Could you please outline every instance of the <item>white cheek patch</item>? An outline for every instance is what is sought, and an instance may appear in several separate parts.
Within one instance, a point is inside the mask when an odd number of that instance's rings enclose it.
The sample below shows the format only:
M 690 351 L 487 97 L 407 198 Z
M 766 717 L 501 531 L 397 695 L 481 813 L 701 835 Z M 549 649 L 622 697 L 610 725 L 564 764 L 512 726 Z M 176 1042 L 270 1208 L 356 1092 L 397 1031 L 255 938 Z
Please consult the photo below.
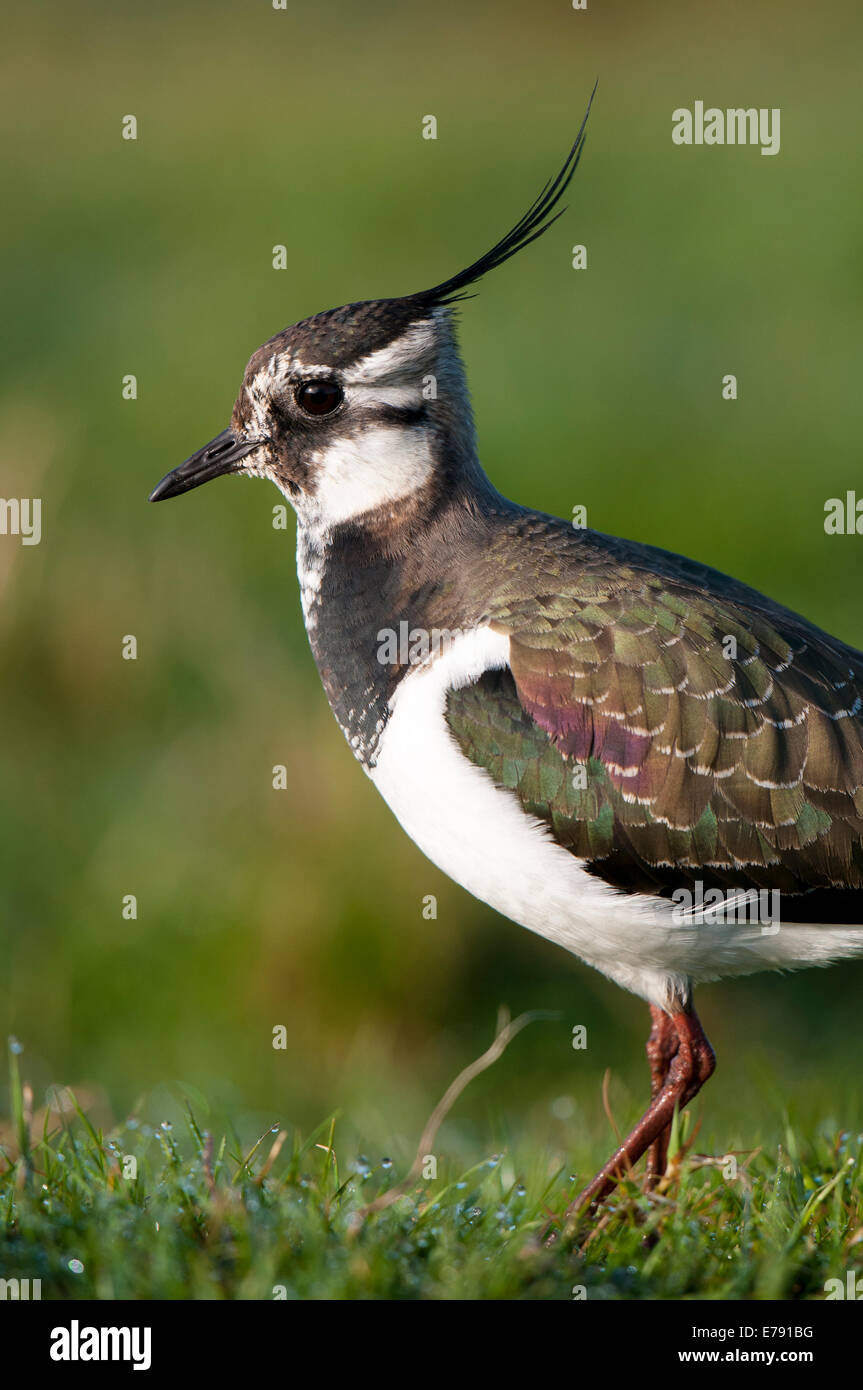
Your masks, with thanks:
M 326 528 L 345 522 L 408 497 L 422 486 L 432 474 L 435 466 L 428 432 L 422 427 L 407 430 L 402 426 L 370 426 L 349 438 L 337 439 L 311 456 L 309 461 L 313 492 L 302 504 L 304 523 Z

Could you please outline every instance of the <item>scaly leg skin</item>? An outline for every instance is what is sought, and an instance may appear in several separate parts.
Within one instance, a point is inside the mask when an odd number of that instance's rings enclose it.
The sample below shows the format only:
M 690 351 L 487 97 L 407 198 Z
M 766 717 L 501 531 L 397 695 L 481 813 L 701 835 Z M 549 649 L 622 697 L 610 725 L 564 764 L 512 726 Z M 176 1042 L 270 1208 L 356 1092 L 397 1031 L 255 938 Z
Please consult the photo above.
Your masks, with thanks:
M 600 1202 L 611 1192 L 618 1181 L 656 1141 L 661 1141 L 672 1120 L 675 1107 L 682 1109 L 692 1100 L 715 1069 L 714 1053 L 690 1002 L 668 1014 L 670 1061 L 661 1087 L 652 1098 L 651 1104 L 623 1143 L 594 1178 L 567 1208 L 566 1215 L 570 1220 L 580 1213 Z
M 651 1078 L 651 1100 L 655 1100 L 665 1085 L 670 1064 L 678 1045 L 676 1031 L 670 1014 L 661 1007 L 650 1005 L 652 1025 L 646 1049 Z M 666 1127 L 648 1148 L 647 1171 L 648 1186 L 653 1187 L 665 1173 L 670 1132 L 670 1125 Z

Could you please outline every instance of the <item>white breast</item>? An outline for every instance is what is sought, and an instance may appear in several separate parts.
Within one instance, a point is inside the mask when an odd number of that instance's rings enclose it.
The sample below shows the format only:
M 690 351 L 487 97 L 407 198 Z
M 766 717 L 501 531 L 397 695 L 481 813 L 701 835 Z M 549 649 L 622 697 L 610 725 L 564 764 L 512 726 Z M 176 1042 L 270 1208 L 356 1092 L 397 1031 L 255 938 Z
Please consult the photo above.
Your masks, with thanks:
M 508 666 L 509 639 L 486 628 L 457 638 L 432 666 L 410 672 L 396 691 L 376 764 L 368 773 L 405 830 L 429 859 L 468 891 L 514 921 L 563 946 L 628 989 L 651 1002 L 664 1006 L 687 979 L 706 980 L 769 968 L 828 962 L 836 956 L 863 953 L 863 929 L 783 924 L 777 934 L 764 934 L 757 925 L 681 926 L 673 923 L 668 900 L 623 894 L 585 870 L 584 863 L 554 842 L 547 826 L 525 814 L 513 792 L 497 786 L 489 774 L 466 759 L 446 725 L 444 711 L 447 690 L 473 683 L 484 671 Z

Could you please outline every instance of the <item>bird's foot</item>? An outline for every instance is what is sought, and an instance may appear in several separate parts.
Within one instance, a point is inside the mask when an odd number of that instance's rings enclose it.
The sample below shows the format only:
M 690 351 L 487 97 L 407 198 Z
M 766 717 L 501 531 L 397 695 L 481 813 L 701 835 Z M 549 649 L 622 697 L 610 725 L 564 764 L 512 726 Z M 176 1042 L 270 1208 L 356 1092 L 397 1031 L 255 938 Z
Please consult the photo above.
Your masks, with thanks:
M 651 1104 L 626 1139 L 592 1180 L 567 1208 L 565 1215 L 569 1224 L 604 1200 L 647 1150 L 651 1150 L 648 1171 L 648 1183 L 654 1182 L 665 1169 L 668 1136 L 675 1109 L 681 1109 L 693 1099 L 715 1068 L 715 1056 L 693 1008 L 689 1007 L 664 1016 L 665 1022 L 659 1023 L 654 1011 L 654 1027 L 648 1047 L 648 1057 L 654 1044 L 651 1068 L 654 1085 Z M 665 1057 L 669 1059 L 660 1085 L 656 1079 Z

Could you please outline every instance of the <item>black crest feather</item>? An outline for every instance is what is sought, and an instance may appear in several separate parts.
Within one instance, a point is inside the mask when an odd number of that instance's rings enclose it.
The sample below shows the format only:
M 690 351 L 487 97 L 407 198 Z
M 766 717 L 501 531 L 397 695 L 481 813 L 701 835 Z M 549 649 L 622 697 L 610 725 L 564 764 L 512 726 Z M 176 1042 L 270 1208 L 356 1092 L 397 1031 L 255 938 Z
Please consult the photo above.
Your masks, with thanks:
M 570 184 L 581 157 L 586 137 L 586 126 L 596 88 L 596 83 L 576 138 L 562 167 L 556 177 L 547 183 L 529 209 L 506 235 L 481 257 L 456 275 L 429 290 L 411 297 L 429 308 L 450 304 L 469 297 L 461 292 L 546 232 L 567 209 L 563 208 L 550 216 Z

